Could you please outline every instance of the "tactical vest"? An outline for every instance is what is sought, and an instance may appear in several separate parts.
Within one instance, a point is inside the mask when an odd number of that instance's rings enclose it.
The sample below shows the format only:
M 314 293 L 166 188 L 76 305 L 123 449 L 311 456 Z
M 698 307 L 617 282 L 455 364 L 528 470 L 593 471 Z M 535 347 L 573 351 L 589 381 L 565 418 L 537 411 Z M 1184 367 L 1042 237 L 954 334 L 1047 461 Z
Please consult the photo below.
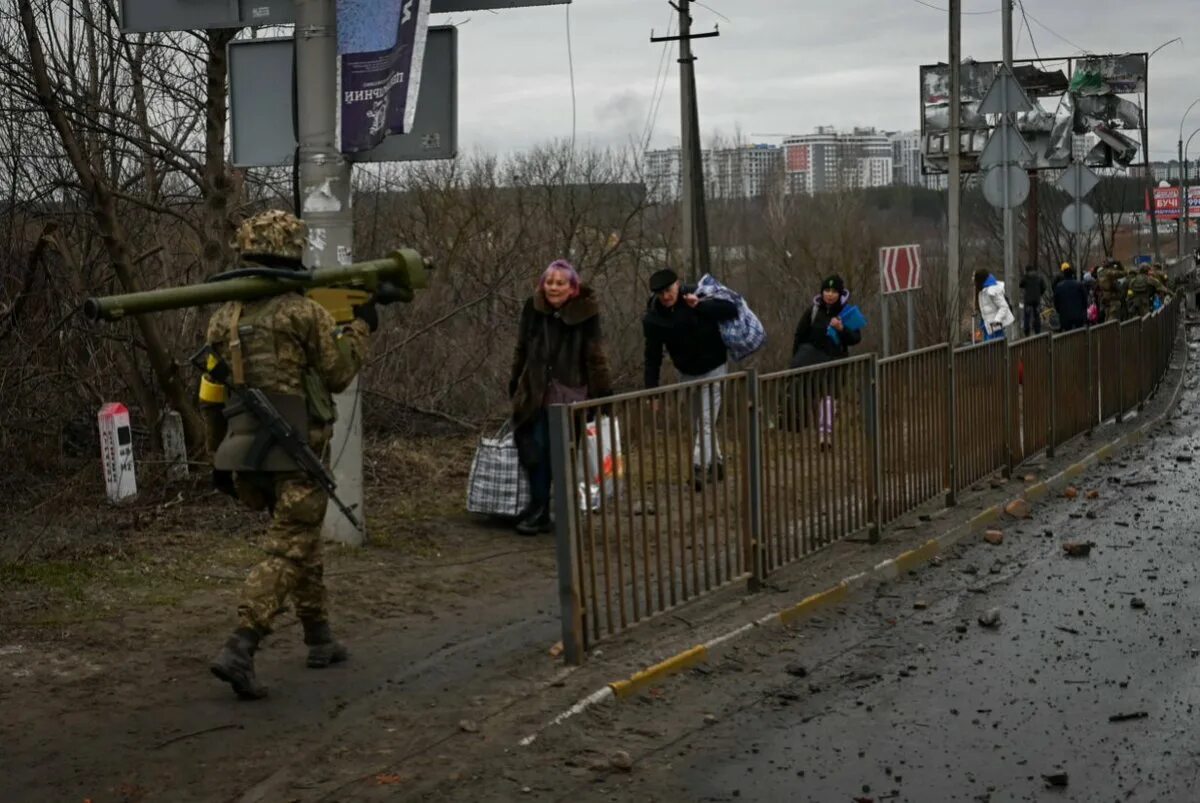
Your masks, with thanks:
M 256 417 L 238 403 L 233 394 L 229 394 L 222 411 L 228 425 L 225 436 L 215 451 L 213 464 L 215 469 L 225 471 L 292 472 L 300 469 L 283 449 L 271 443 L 265 430 Z M 245 384 L 245 362 L 256 359 L 273 359 L 275 354 L 274 336 L 271 330 L 258 323 L 272 316 L 283 295 L 269 299 L 245 313 L 239 301 L 231 323 L 230 341 L 227 345 L 230 355 L 230 367 L 234 384 Z M 319 426 L 332 422 L 335 416 L 331 395 L 315 371 L 310 367 L 303 377 L 304 396 L 264 391 L 271 404 L 288 423 L 300 439 L 308 441 L 310 427 L 315 421 Z
M 1131 281 L 1129 285 L 1129 291 L 1131 295 L 1138 296 L 1144 296 L 1149 295 L 1152 291 L 1152 287 L 1149 278 L 1144 274 L 1137 274 Z

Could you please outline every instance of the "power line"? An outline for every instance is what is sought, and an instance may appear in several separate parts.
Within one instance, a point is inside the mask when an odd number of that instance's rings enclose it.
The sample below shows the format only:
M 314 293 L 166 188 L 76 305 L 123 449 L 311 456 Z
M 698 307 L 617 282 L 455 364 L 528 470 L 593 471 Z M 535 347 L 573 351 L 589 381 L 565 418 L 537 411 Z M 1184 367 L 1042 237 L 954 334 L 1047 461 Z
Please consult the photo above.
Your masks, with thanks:
M 1063 42 L 1074 47 L 1078 51 L 1082 53 L 1087 54 L 1091 52 L 1086 48 L 1082 47 L 1059 34 L 1044 23 L 1032 14 L 1025 11 L 1022 3 L 1022 13 L 1035 22 L 1049 33 Z
M 694 4 L 704 8 L 715 14 L 727 22 L 732 24 L 732 20 L 720 12 L 710 6 L 707 5 L 699 0 L 693 0 Z
M 663 46 L 658 67 L 656 71 L 655 81 L 651 94 L 651 98 L 647 113 L 647 118 L 642 130 L 640 144 L 643 143 L 643 151 L 647 148 L 652 133 L 652 129 L 657 117 L 657 108 L 658 98 L 665 84 L 666 76 L 669 65 L 667 60 L 674 45 L 670 42 L 666 42 Z M 674 13 L 669 17 L 667 29 L 667 36 L 671 35 L 675 21 Z
M 662 96 L 665 91 L 667 77 L 670 67 L 668 59 L 674 48 L 674 42 L 666 42 L 663 47 L 649 106 L 646 123 L 643 128 L 640 143 L 643 154 L 649 147 L 661 103 Z M 669 19 L 667 29 L 667 36 L 671 36 L 676 19 L 672 13 Z
M 571 151 L 573 156 L 575 151 L 577 128 L 577 116 L 576 91 L 573 61 L 573 54 L 571 28 L 570 20 L 571 4 L 567 2 L 565 19 L 570 81 L 571 95 L 572 120 Z
M 1029 24 L 1028 16 L 1022 0 L 1018 0 L 1018 5 L 1021 11 L 1025 29 L 1028 29 L 1032 47 L 1039 63 L 1040 63 L 1045 70 L 1046 65 L 1042 60 L 1038 51 L 1032 30 Z
M 934 5 L 923 0 L 911 0 L 911 1 L 927 8 L 944 12 L 949 13 L 950 9 Z M 987 15 L 999 13 L 999 9 L 987 11 L 961 11 L 961 15 Z

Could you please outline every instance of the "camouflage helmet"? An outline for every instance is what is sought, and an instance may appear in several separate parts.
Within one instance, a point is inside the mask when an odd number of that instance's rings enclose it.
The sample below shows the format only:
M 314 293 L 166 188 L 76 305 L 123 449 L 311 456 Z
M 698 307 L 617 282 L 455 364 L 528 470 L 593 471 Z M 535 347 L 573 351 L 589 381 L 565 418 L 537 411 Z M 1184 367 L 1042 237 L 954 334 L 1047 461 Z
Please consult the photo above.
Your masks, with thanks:
M 249 218 L 242 223 L 235 236 L 234 246 L 243 257 L 258 256 L 268 256 L 298 261 L 302 259 L 306 241 L 306 225 L 292 214 L 282 210 L 275 209 L 266 211 Z

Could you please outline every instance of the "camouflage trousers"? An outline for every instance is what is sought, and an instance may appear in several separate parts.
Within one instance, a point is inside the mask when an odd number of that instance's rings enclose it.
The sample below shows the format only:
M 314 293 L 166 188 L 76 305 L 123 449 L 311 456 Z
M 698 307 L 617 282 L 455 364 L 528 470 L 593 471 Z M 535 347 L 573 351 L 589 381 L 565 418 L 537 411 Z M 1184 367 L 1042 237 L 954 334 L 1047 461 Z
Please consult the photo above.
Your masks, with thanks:
M 267 557 L 249 572 L 241 593 L 238 609 L 240 627 L 254 628 L 263 634 L 271 632 L 271 624 L 290 596 L 300 620 L 319 622 L 327 620 L 327 601 L 323 578 L 321 531 L 327 503 L 326 494 L 301 474 L 238 474 L 235 483 L 240 500 L 255 509 L 273 508 L 273 515 L 262 546 Z

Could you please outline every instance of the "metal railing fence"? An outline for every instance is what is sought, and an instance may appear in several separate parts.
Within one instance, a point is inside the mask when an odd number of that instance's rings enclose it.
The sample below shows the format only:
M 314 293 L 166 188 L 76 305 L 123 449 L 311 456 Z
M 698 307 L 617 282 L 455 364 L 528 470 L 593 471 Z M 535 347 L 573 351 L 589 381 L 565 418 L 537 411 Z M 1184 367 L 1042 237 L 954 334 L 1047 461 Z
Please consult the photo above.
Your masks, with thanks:
M 954 350 L 956 450 L 955 457 L 957 490 L 965 489 L 1008 465 L 1007 443 L 1010 426 L 1004 411 L 1009 393 L 1008 347 L 1005 341 L 999 340 Z
M 950 486 L 950 429 L 952 425 L 951 406 L 950 346 L 945 344 L 878 361 L 881 433 L 881 522 L 886 525 L 913 509 L 945 493 Z
M 766 375 L 759 378 L 761 463 L 763 516 L 761 545 L 763 570 L 768 573 L 878 521 L 875 511 L 875 416 L 874 357 L 870 355 L 838 362 Z
M 857 533 L 876 541 L 883 526 L 941 496 L 954 505 L 956 493 L 1052 449 L 1145 402 L 1167 373 L 1176 343 L 1180 307 L 1177 299 L 1149 317 L 1052 336 L 1048 334 L 1011 344 L 997 341 L 954 349 L 946 344 L 882 360 L 870 355 L 760 376 L 751 371 L 550 409 L 554 512 L 566 661 L 578 664 L 597 641 L 742 579 L 759 588 L 774 571 Z
M 1094 407 L 1091 389 L 1092 376 L 1091 351 L 1089 347 L 1089 333 L 1085 328 L 1053 336 L 1051 349 L 1052 363 L 1051 390 L 1054 424 L 1051 445 L 1057 447 L 1092 428 L 1094 421 Z
M 1050 442 L 1053 395 L 1051 384 L 1043 379 L 1050 376 L 1051 356 L 1051 334 L 1043 334 L 1022 340 L 1010 347 L 1010 386 L 1013 391 L 1010 397 L 1009 413 L 1011 417 L 1013 438 L 1012 447 L 1014 464 L 1018 464 L 1047 448 Z

